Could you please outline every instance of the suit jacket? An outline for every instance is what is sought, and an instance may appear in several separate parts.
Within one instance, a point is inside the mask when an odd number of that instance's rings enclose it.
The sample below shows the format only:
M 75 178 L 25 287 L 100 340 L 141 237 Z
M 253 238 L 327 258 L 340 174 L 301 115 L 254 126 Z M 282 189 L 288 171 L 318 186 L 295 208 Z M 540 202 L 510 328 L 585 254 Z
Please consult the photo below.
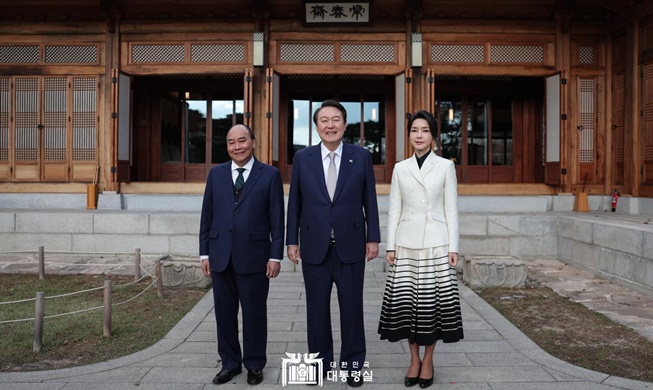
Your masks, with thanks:
M 454 162 L 440 157 L 431 152 L 427 157 L 420 169 L 414 156 L 396 164 L 394 168 L 389 199 L 387 238 L 387 250 L 394 250 L 396 245 L 407 248 L 418 249 L 448 245 L 450 252 L 459 252 L 459 228 L 457 198 L 457 183 Z
M 255 160 L 251 171 L 237 202 L 234 197 L 231 161 L 213 167 L 208 176 L 203 201 L 201 216 L 199 240 L 200 255 L 208 255 L 212 272 L 223 272 L 231 259 L 236 272 L 243 274 L 248 273 L 265 272 L 269 258 L 283 259 L 284 209 L 284 198 L 281 177 L 278 169 Z
M 334 198 L 332 203 L 327 191 L 321 153 L 320 145 L 312 146 L 297 152 L 294 158 L 288 205 L 286 245 L 300 245 L 302 261 L 311 264 L 319 264 L 326 258 L 332 226 L 338 254 L 342 262 L 349 263 L 364 261 L 367 242 L 380 242 L 379 221 L 374 172 L 370 152 L 361 147 L 344 143 Z

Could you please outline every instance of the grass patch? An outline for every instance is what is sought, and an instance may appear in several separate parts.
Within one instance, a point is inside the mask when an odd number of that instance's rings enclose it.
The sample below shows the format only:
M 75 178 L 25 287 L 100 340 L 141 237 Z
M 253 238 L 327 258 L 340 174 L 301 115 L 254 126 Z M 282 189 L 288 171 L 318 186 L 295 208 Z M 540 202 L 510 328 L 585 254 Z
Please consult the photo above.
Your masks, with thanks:
M 43 348 L 40 353 L 33 353 L 34 321 L 0 324 L 0 371 L 22 371 L 56 369 L 105 361 L 142 350 L 154 344 L 169 332 L 179 321 L 206 293 L 207 289 L 192 289 L 186 288 L 164 289 L 164 298 L 158 298 L 155 285 L 136 298 L 122 305 L 116 305 L 134 297 L 143 291 L 152 282 L 149 278 L 126 287 L 118 287 L 133 282 L 133 277 L 85 275 L 49 275 L 41 282 L 36 275 L 14 274 L 0 274 L 0 303 L 32 298 L 40 291 L 45 292 L 45 317 L 49 316 L 103 306 L 103 289 L 62 298 L 48 299 L 46 297 L 104 286 L 104 279 L 111 279 L 113 283 L 112 338 L 103 337 L 104 308 L 82 313 L 45 319 L 42 338 Z M 0 306 L 0 322 L 34 317 L 34 301 Z
M 558 294 L 549 288 L 538 285 L 524 289 L 488 288 L 476 290 L 477 293 L 545 351 L 562 360 L 575 365 L 606 374 L 642 381 L 653 382 L 653 343 L 629 328 L 614 322 L 604 315 L 593 311 L 580 304 Z

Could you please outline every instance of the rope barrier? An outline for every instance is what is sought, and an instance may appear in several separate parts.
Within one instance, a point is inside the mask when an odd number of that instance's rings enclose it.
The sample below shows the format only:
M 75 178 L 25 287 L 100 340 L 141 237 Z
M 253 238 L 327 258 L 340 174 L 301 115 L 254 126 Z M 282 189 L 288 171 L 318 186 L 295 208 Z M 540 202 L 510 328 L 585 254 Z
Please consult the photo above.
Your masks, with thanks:
M 44 319 L 53 318 L 82 313 L 100 309 L 102 309 L 106 306 L 103 305 L 90 308 L 78 310 L 76 311 L 45 316 L 43 317 Z M 122 302 L 113 304 L 112 303 L 111 307 L 122 305 L 127 303 L 141 296 L 155 284 L 159 279 L 155 279 L 153 282 L 140 292 L 134 296 Z M 0 321 L 0 324 L 15 323 L 20 322 L 31 321 L 35 320 L 35 317 L 22 319 Z M 104 289 L 104 287 L 99 287 L 91 290 Z M 128 286 L 126 285 L 121 285 L 120 287 Z M 119 287 L 118 285 L 113 287 Z M 48 298 L 54 298 L 53 296 Z M 84 290 L 87 291 L 92 291 L 90 290 Z M 134 284 L 134 282 L 129 284 Z
M 11 304 L 21 303 L 33 301 L 36 299 L 34 298 L 27 298 L 29 299 L 15 300 L 17 301 L 0 302 L 0 305 L 4 305 Z
M 137 298 L 143 294 L 144 293 L 158 281 L 156 280 L 153 281 L 153 282 L 138 294 L 135 296 L 125 301 L 119 303 L 113 304 L 112 303 L 112 307 L 114 306 L 118 306 L 129 302 Z
M 48 250 L 47 253 L 64 254 L 77 254 L 100 255 L 133 255 L 133 252 L 96 252 L 74 251 L 64 251 Z M 0 251 L 0 254 L 9 253 L 28 253 L 33 254 L 38 251 L 30 250 L 24 250 L 20 251 Z
M 153 261 L 149 259 L 141 253 L 139 258 L 152 265 L 148 269 L 139 264 L 140 269 L 145 274 L 137 280 L 126 284 L 113 286 L 116 288 L 122 288 L 137 284 L 147 277 L 153 278 L 152 282 L 140 292 L 134 296 L 120 303 L 111 304 L 111 307 L 122 305 L 128 303 L 144 294 L 148 290 L 159 281 L 158 277 L 149 272 L 153 269 L 156 269 L 156 264 L 159 259 Z M 73 251 L 48 251 L 48 253 L 63 254 L 103 255 L 133 255 L 133 252 L 96 252 L 92 253 Z M 99 263 L 101 264 L 87 263 L 82 264 L 76 263 L 58 263 L 50 261 L 49 263 L 61 266 L 77 266 L 81 265 L 110 267 L 119 266 L 125 266 L 128 264 L 120 263 Z M 44 297 L 46 299 L 53 299 L 71 296 L 94 291 L 106 289 L 104 286 L 74 292 Z M 99 306 L 70 312 L 46 316 L 42 318 L 53 318 L 93 311 L 104 308 L 106 306 Z M 19 300 L 4 302 L 0 302 L 0 305 L 4 305 L 31 302 L 36 300 L 36 298 L 28 298 Z M 15 323 L 29 321 L 35 321 L 35 317 L 21 319 L 0 321 L 1 324 Z M 0 251 L 0 254 L 35 254 L 35 251 Z
M 46 296 L 45 299 L 52 299 L 70 296 L 79 294 L 87 292 L 95 291 L 104 289 L 104 286 L 98 287 L 69 293 L 50 296 Z M 112 287 L 117 288 L 127 287 L 140 282 L 147 277 L 156 277 L 153 275 L 148 273 L 147 275 L 143 275 L 139 280 L 131 282 L 126 284 L 119 285 L 115 285 Z M 0 302 L 0 305 L 14 304 L 19 303 L 29 302 L 35 300 L 35 298 L 27 298 L 29 299 L 15 300 L 17 301 Z
M 151 264 L 155 264 L 156 263 L 156 259 L 155 261 L 148 260 L 147 256 L 141 253 L 141 260 L 143 260 Z
M 80 294 L 86 292 L 94 291 L 104 289 L 103 285 L 102 287 L 98 287 L 85 290 L 75 291 L 77 292 L 68 293 L 52 296 L 46 296 L 45 299 L 52 299 L 69 296 Z
M 120 285 L 114 285 L 113 288 L 118 288 L 127 287 L 135 284 L 141 281 L 147 277 L 149 275 L 143 275 L 142 277 L 135 281 Z
M 146 275 L 152 277 L 156 277 L 156 276 L 151 274 L 148 270 L 141 265 L 140 268 Z M 150 269 L 155 269 L 155 267 L 151 267 Z

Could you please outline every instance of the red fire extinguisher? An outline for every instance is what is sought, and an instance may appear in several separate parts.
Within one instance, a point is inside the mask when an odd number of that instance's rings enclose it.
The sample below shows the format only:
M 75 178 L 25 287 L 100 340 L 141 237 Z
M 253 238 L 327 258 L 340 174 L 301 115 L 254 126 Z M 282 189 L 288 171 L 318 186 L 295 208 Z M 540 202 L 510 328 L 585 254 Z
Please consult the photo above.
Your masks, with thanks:
M 612 212 L 615 212 L 620 194 L 616 189 L 613 189 L 612 196 L 611 204 L 611 208 Z

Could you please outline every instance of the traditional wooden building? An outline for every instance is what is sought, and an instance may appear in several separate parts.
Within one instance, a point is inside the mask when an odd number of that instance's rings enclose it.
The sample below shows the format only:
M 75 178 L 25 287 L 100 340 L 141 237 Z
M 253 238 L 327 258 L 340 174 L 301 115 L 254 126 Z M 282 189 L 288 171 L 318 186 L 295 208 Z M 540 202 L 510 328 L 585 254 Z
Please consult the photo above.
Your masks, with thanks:
M 349 113 L 346 141 L 362 145 L 372 153 L 379 188 L 386 188 L 395 162 L 411 154 L 405 132 L 406 118 L 418 109 L 427 109 L 438 117 L 437 153 L 455 161 L 462 194 L 551 194 L 579 192 L 609 195 L 614 188 L 632 196 L 653 197 L 653 0 L 373 0 L 367 1 L 235 0 L 0 0 L 0 192 L 85 192 L 87 183 L 98 181 L 100 192 L 139 193 L 202 193 L 205 176 L 212 165 L 228 160 L 224 136 L 233 123 L 248 123 L 256 133 L 256 157 L 279 167 L 286 182 L 290 177 L 294 152 L 320 141 L 310 117 L 321 101 L 330 97 L 342 101 Z

